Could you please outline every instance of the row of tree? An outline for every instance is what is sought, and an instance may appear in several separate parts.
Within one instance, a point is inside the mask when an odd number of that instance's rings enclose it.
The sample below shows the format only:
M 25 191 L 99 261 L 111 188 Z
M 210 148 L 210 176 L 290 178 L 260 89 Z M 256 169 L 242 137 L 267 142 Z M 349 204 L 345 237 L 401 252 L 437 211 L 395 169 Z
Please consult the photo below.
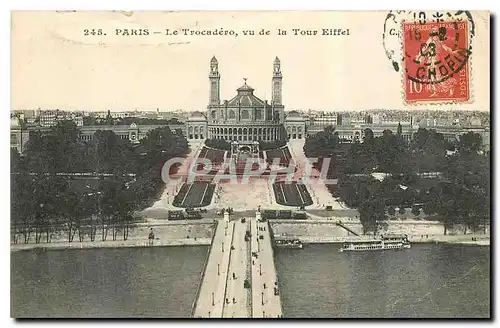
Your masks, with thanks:
M 124 240 L 128 235 L 128 231 L 135 212 L 150 206 L 163 190 L 161 171 L 163 163 L 172 157 L 184 157 L 188 152 L 188 143 L 182 133 L 172 131 L 167 127 L 152 130 L 136 145 L 131 144 L 128 140 L 122 139 L 111 131 L 97 131 L 91 141 L 82 141 L 79 137 L 79 130 L 71 121 L 59 122 L 47 135 L 36 132 L 30 135 L 23 157 L 13 149 L 11 155 L 11 221 L 14 235 L 22 234 L 26 243 L 34 231 L 36 242 L 39 242 L 43 231 L 48 242 L 52 233 L 63 230 L 68 232 L 68 241 L 72 242 L 77 230 L 81 240 L 87 234 L 93 241 L 96 237 L 97 226 L 100 226 L 102 240 L 106 240 L 109 228 L 113 229 L 113 239 L 117 238 L 118 231 L 122 231 Z M 81 180 L 66 176 L 62 176 L 58 173 L 83 173 L 85 172 L 96 173 L 92 178 Z M 99 173 L 106 173 L 104 177 Z
M 338 186 L 327 186 L 333 194 L 337 195 L 349 206 L 358 209 L 365 231 L 376 231 L 385 225 L 387 214 L 394 215 L 396 206 L 403 212 L 405 208 L 412 208 L 412 213 L 417 215 L 422 211 L 427 215 L 432 215 L 444 222 L 445 230 L 456 223 L 464 224 L 472 229 L 476 229 L 489 219 L 490 193 L 490 154 L 479 151 L 482 141 L 480 135 L 472 133 L 463 134 L 456 142 L 448 142 L 443 135 L 433 130 L 420 129 L 415 133 L 410 141 L 405 141 L 401 135 L 401 127 L 395 135 L 387 129 L 381 137 L 375 137 L 370 129 L 365 130 L 364 135 L 349 144 L 342 143 L 334 129 L 329 128 L 306 140 L 304 151 L 308 157 L 328 157 L 332 159 L 328 178 L 338 177 Z M 387 177 L 380 181 L 370 175 L 377 172 L 386 173 Z M 423 177 L 425 172 L 440 172 L 435 178 Z
M 217 149 L 226 151 L 230 151 L 231 149 L 231 143 L 223 139 L 207 139 L 205 142 L 205 144 L 209 147 Z

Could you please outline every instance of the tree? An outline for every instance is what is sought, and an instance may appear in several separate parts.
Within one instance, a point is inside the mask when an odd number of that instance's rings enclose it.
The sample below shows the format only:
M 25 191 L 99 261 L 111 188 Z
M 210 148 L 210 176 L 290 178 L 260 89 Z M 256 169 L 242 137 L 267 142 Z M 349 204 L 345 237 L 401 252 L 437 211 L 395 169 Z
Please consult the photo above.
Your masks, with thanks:
M 115 214 L 116 222 L 121 227 L 123 234 L 123 240 L 127 240 L 131 223 L 133 219 L 132 215 L 138 204 L 135 200 L 133 193 L 129 192 L 130 187 L 130 183 L 122 183 L 118 191 L 115 200 L 115 206 L 116 210 Z M 113 240 L 116 240 L 116 233 L 114 233 Z
M 53 172 L 54 174 L 57 170 L 56 166 L 58 159 L 56 155 L 57 147 L 57 139 L 52 136 L 42 136 L 41 131 L 32 131 L 26 145 L 25 151 L 26 165 L 28 172 L 45 173 Z
M 99 130 L 94 133 L 93 139 L 89 142 L 87 150 L 87 165 L 91 171 L 99 173 L 111 173 L 119 175 L 129 173 L 125 164 L 133 160 L 131 148 L 129 146 L 129 142 L 118 137 L 113 131 L 107 130 Z
M 95 241 L 97 219 L 102 228 L 102 240 L 106 240 L 109 228 L 113 228 L 113 239 L 116 239 L 117 231 L 122 230 L 124 239 L 128 238 L 128 230 L 131 225 L 135 211 L 149 205 L 160 193 L 164 185 L 161 176 L 161 168 L 164 162 L 172 157 L 184 157 L 189 151 L 187 140 L 180 130 L 172 131 L 167 127 L 151 130 L 141 141 L 139 145 L 132 145 L 128 140 L 119 138 L 114 132 L 107 130 L 95 132 L 94 139 L 87 143 L 79 141 L 79 130 L 72 122 L 64 121 L 59 123 L 47 133 L 32 132 L 26 147 L 25 161 L 16 151 L 12 150 L 11 168 L 13 172 L 11 182 L 11 213 L 12 231 L 16 243 L 18 233 L 23 235 L 26 243 L 34 230 L 36 243 L 41 241 L 42 234 L 46 232 L 46 241 L 49 242 L 55 229 L 68 229 L 68 241 L 72 242 L 77 231 L 81 242 L 88 227 L 91 241 Z M 100 178 L 97 189 L 79 190 L 78 184 L 57 173 L 86 172 L 112 173 L 112 178 Z M 136 173 L 134 181 L 130 181 L 127 173 Z
M 405 161 L 403 159 L 405 155 L 406 151 L 403 143 L 389 130 L 384 130 L 382 136 L 375 139 L 375 155 L 380 171 L 385 173 L 400 174 L 404 171 L 404 166 Z
M 172 125 L 180 125 L 184 123 L 180 122 L 177 118 L 172 118 L 168 120 L 167 119 L 167 124 Z
M 73 242 L 76 232 L 78 232 L 79 240 L 81 243 L 83 240 L 83 233 L 82 229 L 85 222 L 85 218 L 89 215 L 88 208 L 86 208 L 87 204 L 87 195 L 78 192 L 73 188 L 69 188 L 61 197 L 61 202 L 58 206 L 59 211 L 59 215 L 64 219 L 68 228 L 68 242 Z
M 28 243 L 31 233 L 31 228 L 34 222 L 34 215 L 35 203 L 34 198 L 37 195 L 33 193 L 33 186 L 36 182 L 36 178 L 25 174 L 19 174 L 11 176 L 11 228 L 14 232 L 14 240 L 17 241 L 16 234 L 21 233 L 24 238 L 24 243 Z
M 449 146 L 449 142 L 447 142 L 442 134 L 438 133 L 434 130 L 429 130 L 420 128 L 413 136 L 413 138 L 410 143 L 411 159 L 416 172 L 434 172 L 442 170 L 446 165 L 446 151 Z
M 11 167 L 11 172 L 14 172 L 19 173 L 19 172 L 21 168 L 21 158 L 19 153 L 17 149 L 15 148 L 11 148 L 10 153 L 10 157 L 11 163 L 10 161 Z
M 390 216 L 394 216 L 396 213 L 395 208 L 393 206 L 389 206 L 387 211 Z
M 374 139 L 374 135 L 373 131 L 369 128 L 367 128 L 364 130 L 363 137 L 363 142 L 367 144 L 373 144 Z
M 230 151 L 231 149 L 231 143 L 223 139 L 206 139 L 205 144 L 209 147 L 221 150 Z
M 411 211 L 411 213 L 415 216 L 419 216 L 420 214 L 420 210 L 421 210 L 419 206 L 412 206 Z
M 363 213 L 363 226 L 369 230 L 375 228 L 368 214 L 374 211 L 370 202 L 377 202 L 386 206 L 389 214 L 393 211 L 392 206 L 399 206 L 399 213 L 402 215 L 406 213 L 405 207 L 410 207 L 413 214 L 417 216 L 422 211 L 427 215 L 443 222 L 445 235 L 449 228 L 455 224 L 460 223 L 473 230 L 479 229 L 481 224 L 485 227 L 490 219 L 490 154 L 480 152 L 481 136 L 470 133 L 461 136 L 457 146 L 460 151 L 453 155 L 447 155 L 446 150 L 454 149 L 455 145 L 445 139 L 443 135 L 433 130 L 419 129 L 409 144 L 405 143 L 400 136 L 402 128 L 398 127 L 399 133 L 395 135 L 389 130 L 384 131 L 381 137 L 372 138 L 373 131 L 364 130 L 364 143 L 354 142 L 347 147 L 344 156 L 335 156 L 338 179 L 338 194 L 348 207 L 358 208 Z M 336 154 L 343 144 L 338 144 L 334 150 L 328 139 L 334 129 L 327 129 L 307 140 L 304 150 L 314 154 Z M 367 176 L 375 170 L 390 174 L 381 182 L 373 182 Z M 420 172 L 440 172 L 436 177 L 419 176 Z M 360 177 L 348 176 L 353 174 L 365 176 Z M 329 188 L 333 194 L 334 188 Z
M 307 157 L 330 157 L 335 151 L 340 141 L 338 135 L 335 130 L 333 126 L 328 126 L 323 129 L 325 130 L 319 132 L 312 136 L 306 139 L 304 146 L 304 152 Z
M 476 153 L 480 150 L 482 144 L 482 140 L 481 135 L 471 132 L 467 132 L 469 133 L 464 134 L 459 137 L 458 148 L 459 152 L 460 152 L 465 155 L 465 154 Z
M 259 143 L 259 147 L 261 151 L 263 151 L 275 149 L 280 148 L 285 146 L 287 141 L 285 140 L 265 141 L 260 140 Z M 229 149 L 230 151 L 230 147 L 229 145 Z
M 362 202 L 359 207 L 360 216 L 360 220 L 363 226 L 363 233 L 372 232 L 375 234 L 386 224 L 387 217 L 385 214 L 385 206 L 372 197 L 363 201 Z

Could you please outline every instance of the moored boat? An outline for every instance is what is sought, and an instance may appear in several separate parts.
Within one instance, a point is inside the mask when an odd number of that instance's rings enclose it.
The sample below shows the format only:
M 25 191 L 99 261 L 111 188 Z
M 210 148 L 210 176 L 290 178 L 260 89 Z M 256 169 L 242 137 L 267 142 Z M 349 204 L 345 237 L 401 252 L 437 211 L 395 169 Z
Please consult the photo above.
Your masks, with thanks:
M 276 239 L 275 242 L 276 247 L 283 248 L 301 249 L 304 247 L 303 246 L 302 242 L 298 239 Z
M 388 250 L 393 249 L 398 250 L 411 248 L 411 245 L 408 239 L 407 235 L 383 235 L 379 238 L 375 238 L 369 239 L 361 238 L 351 239 L 344 241 L 339 251 L 341 252 L 348 251 L 365 251 Z

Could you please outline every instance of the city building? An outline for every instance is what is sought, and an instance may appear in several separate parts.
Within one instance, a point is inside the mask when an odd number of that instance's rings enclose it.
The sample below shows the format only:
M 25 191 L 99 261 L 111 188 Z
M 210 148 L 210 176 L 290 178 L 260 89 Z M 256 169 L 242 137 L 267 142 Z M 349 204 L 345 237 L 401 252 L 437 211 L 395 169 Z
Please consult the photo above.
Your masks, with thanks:
M 329 113 L 323 114 L 319 116 L 313 117 L 312 121 L 312 125 L 318 126 L 319 127 L 336 126 L 337 124 L 337 114 L 332 112 L 333 113 Z
M 38 117 L 39 117 L 39 125 L 43 127 L 47 127 L 54 126 L 57 124 L 58 116 L 58 110 L 43 110 L 45 111 L 41 111 Z
M 290 111 L 286 116 L 284 126 L 285 124 L 285 129 L 289 140 L 297 139 L 301 139 L 305 138 L 306 126 L 307 119 L 297 111 Z
M 133 123 L 129 125 L 104 125 L 82 126 L 78 127 L 80 131 L 79 138 L 83 141 L 89 141 L 93 139 L 95 133 L 99 130 L 103 131 L 106 130 L 112 131 L 121 139 L 129 140 L 135 144 L 139 143 L 141 139 L 145 137 L 149 131 L 158 128 L 165 127 L 165 125 L 138 125 Z M 11 119 L 10 144 L 11 148 L 15 148 L 20 153 L 24 152 L 26 144 L 29 139 L 30 134 L 34 131 L 39 131 L 43 133 L 48 133 L 51 127 L 29 126 L 25 128 L 21 127 L 18 117 L 12 117 Z M 167 125 L 173 131 L 180 130 L 184 135 L 185 131 L 185 124 L 179 124 L 177 125 Z

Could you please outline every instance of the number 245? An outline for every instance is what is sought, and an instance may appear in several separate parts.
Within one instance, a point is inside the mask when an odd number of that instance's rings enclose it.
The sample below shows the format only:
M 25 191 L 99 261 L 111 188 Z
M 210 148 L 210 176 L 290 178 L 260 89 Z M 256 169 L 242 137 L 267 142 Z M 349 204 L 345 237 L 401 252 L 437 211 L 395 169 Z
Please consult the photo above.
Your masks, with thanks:
M 92 35 L 102 35 L 104 34 L 102 30 L 103 29 L 84 29 L 83 32 L 84 30 L 84 34 L 85 36 Z

